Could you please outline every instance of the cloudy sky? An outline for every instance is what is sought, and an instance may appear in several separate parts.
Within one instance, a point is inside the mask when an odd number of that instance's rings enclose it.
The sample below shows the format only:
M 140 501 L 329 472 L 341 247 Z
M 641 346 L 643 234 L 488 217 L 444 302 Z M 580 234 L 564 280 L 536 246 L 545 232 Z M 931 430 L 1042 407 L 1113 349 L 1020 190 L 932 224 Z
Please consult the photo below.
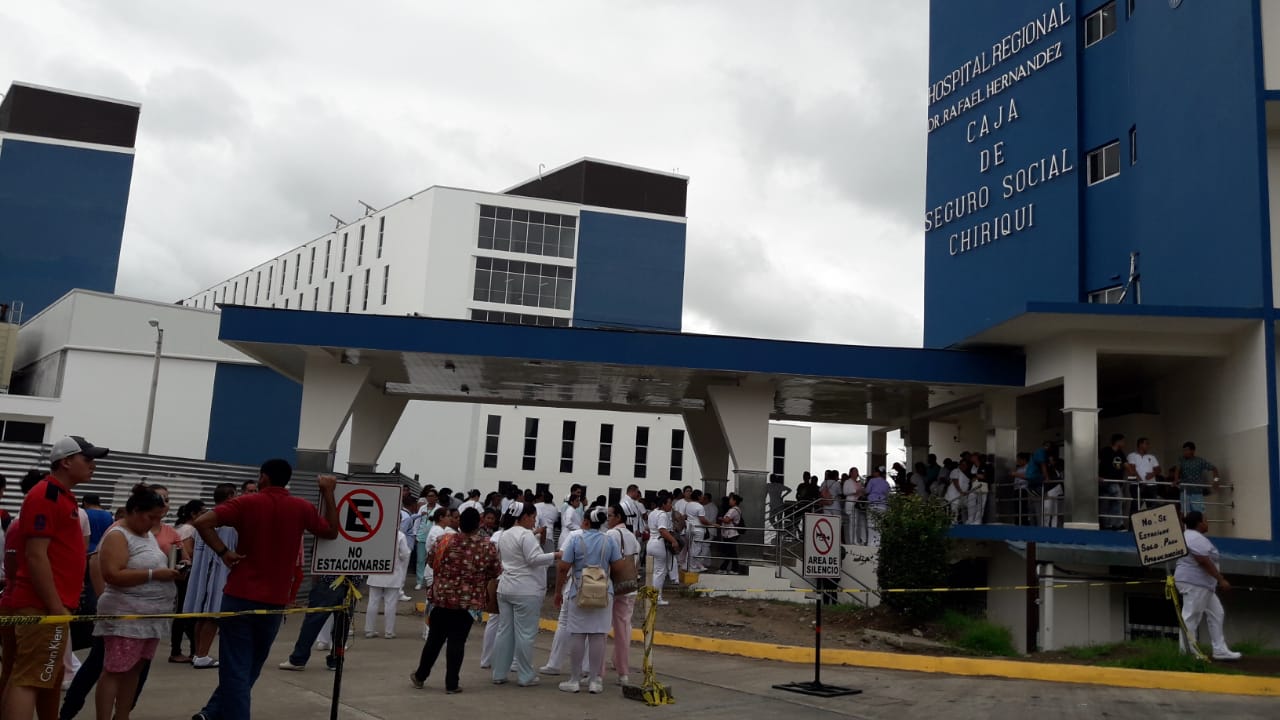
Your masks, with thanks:
M 0 81 L 20 80 L 142 102 L 136 165 L 117 287 L 119 293 L 172 302 L 321 234 L 332 226 L 328 215 L 359 216 L 358 199 L 380 207 L 433 184 L 496 190 L 585 154 L 690 176 L 685 331 L 866 344 L 917 346 L 921 343 L 927 3 L 923 0 L 878 3 L 842 0 L 639 0 L 439 3 L 414 0 L 347 2 L 180 3 L 166 0 L 9 0 L 0 7 Z M 847 466 L 861 449 L 861 432 L 819 426 L 814 435 L 814 466 Z

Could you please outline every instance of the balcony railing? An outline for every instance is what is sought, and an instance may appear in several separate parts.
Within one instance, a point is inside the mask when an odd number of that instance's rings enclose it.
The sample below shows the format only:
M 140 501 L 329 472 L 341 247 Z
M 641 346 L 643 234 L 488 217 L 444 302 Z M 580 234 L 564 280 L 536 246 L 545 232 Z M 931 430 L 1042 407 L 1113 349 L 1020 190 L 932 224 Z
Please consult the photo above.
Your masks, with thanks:
M 1140 482 L 1135 476 L 1122 480 L 1099 480 L 1098 517 L 1100 529 L 1123 531 L 1129 529 L 1129 516 L 1132 512 L 1162 505 L 1178 504 L 1183 514 L 1194 510 L 1201 510 L 1211 527 L 1234 526 L 1234 484 L 1225 481 L 1205 483 Z M 1071 512 L 1059 485 L 1045 493 L 1037 493 L 1025 488 L 1013 488 L 1011 482 L 998 485 L 994 508 L 994 522 L 1027 526 L 1060 527 L 1071 520 Z

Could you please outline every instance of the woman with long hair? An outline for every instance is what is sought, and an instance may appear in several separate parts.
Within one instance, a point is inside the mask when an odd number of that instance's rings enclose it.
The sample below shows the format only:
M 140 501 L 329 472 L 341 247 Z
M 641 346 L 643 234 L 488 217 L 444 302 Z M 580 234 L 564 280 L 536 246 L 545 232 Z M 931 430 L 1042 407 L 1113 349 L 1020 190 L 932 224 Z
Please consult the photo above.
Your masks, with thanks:
M 98 603 L 98 613 L 106 615 L 169 613 L 175 605 L 176 589 L 174 583 L 181 575 L 181 571 L 171 568 L 152 531 L 164 515 L 167 505 L 153 489 L 140 485 L 135 487 L 125 507 L 125 515 L 122 521 L 107 531 L 100 545 L 99 561 L 105 587 Z M 166 619 L 121 621 L 105 620 L 98 622 L 94 634 L 102 637 L 105 655 L 102 675 L 99 680 L 95 700 L 98 720 L 128 720 L 144 661 L 153 657 L 167 626 Z

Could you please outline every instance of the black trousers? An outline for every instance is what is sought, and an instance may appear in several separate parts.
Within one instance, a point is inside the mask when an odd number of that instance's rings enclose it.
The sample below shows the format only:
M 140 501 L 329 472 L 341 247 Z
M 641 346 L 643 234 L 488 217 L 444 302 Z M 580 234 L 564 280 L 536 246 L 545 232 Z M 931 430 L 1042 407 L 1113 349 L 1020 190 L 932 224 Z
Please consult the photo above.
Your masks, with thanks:
M 739 538 L 725 538 L 721 547 L 725 558 L 720 567 L 721 571 L 736 572 L 740 572 L 744 569 L 742 565 L 739 561 L 738 549 L 737 545 Z
M 445 686 L 447 690 L 457 689 L 459 685 L 460 671 L 464 658 L 465 646 L 473 621 L 471 614 L 468 610 L 434 607 L 430 614 L 430 626 L 428 636 L 421 653 L 419 665 L 415 673 L 416 677 L 425 681 L 429 676 L 442 648 L 446 648 L 446 667 Z

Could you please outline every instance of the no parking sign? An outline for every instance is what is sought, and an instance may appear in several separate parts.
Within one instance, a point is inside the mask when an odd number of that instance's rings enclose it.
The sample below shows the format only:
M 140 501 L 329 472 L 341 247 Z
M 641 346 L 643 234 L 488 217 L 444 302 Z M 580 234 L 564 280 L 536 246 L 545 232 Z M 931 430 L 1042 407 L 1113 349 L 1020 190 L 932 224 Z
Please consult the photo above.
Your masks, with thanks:
M 339 481 L 334 488 L 337 501 L 338 537 L 331 540 L 315 539 L 311 572 L 326 574 L 364 575 L 389 574 L 393 572 L 397 541 L 401 488 L 396 485 L 359 483 Z

